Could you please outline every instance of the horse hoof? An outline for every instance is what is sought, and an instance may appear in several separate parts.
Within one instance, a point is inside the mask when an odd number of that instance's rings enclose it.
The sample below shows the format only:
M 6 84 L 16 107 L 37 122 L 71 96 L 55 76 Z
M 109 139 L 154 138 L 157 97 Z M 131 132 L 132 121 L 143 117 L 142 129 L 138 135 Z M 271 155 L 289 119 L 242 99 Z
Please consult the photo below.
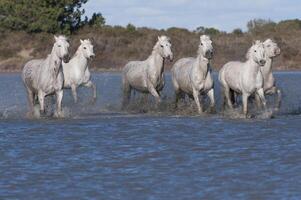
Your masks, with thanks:
M 89 102 L 93 105 L 97 104 L 96 103 L 96 100 L 98 99 L 94 98 Z
M 250 114 L 246 114 L 245 117 L 247 119 L 251 119 L 255 117 L 255 116 Z
M 211 114 L 216 114 L 216 110 L 215 107 L 210 107 L 209 112 Z
M 54 115 L 55 118 L 64 118 L 64 114 L 61 112 L 55 112 Z

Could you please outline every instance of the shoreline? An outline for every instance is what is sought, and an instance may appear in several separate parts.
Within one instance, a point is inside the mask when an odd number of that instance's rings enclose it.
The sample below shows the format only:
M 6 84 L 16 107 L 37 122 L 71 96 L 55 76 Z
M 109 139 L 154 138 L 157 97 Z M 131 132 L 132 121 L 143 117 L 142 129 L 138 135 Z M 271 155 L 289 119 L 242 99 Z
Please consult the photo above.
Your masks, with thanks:
M 122 69 L 115 69 L 111 68 L 105 69 L 107 68 L 103 68 L 99 69 L 96 69 L 98 70 L 92 69 L 91 68 L 90 72 L 95 73 L 121 73 L 122 71 Z M 0 70 L 0 74 L 15 74 L 20 73 L 23 71 L 21 70 Z M 301 69 L 296 69 L 280 70 L 276 69 L 272 71 L 277 73 L 280 72 L 300 72 L 301 74 Z M 217 70 L 213 70 L 213 73 L 217 73 L 219 71 Z M 166 69 L 168 70 L 165 70 L 165 72 L 170 72 L 170 69 Z

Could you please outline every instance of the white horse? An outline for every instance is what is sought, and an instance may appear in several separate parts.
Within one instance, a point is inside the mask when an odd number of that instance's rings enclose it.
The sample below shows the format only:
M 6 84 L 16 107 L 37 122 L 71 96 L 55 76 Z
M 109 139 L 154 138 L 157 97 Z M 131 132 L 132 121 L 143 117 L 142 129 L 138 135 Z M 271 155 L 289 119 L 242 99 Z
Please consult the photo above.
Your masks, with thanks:
M 175 104 L 176 108 L 179 98 L 183 97 L 185 93 L 193 97 L 196 103 L 200 115 L 203 111 L 199 98 L 199 94 L 207 94 L 210 99 L 210 106 L 212 111 L 215 106 L 214 91 L 214 83 L 211 74 L 210 60 L 212 59 L 213 55 L 213 51 L 212 42 L 209 36 L 203 34 L 200 38 L 200 43 L 197 58 L 183 58 L 177 61 L 174 65 L 171 70 L 172 77 L 172 81 L 175 91 Z
M 255 93 L 258 95 L 265 109 L 266 107 L 266 102 L 264 94 L 263 85 L 263 78 L 262 74 L 260 70 L 266 63 L 266 59 L 264 45 L 260 41 L 256 41 L 251 47 L 248 51 L 246 56 L 247 60 L 246 62 L 241 62 L 235 61 L 229 62 L 223 66 L 219 73 L 219 80 L 222 86 L 223 90 L 224 103 L 223 106 L 225 106 L 226 102 L 230 109 L 234 108 L 233 107 L 232 102 L 230 95 L 231 90 L 238 94 L 242 94 L 243 106 L 243 113 L 245 117 L 247 117 L 248 109 L 248 100 L 249 96 Z
M 153 48 L 152 54 L 144 61 L 132 61 L 126 64 L 123 70 L 122 83 L 123 81 L 123 107 L 127 105 L 130 99 L 131 91 L 133 89 L 143 93 L 150 93 L 157 99 L 157 103 L 161 102 L 160 93 L 164 86 L 164 63 L 166 59 L 172 60 L 173 54 L 171 50 L 171 46 L 170 39 L 166 36 L 159 37 L 157 42 Z
M 273 75 L 272 70 L 273 59 L 279 55 L 280 55 L 280 49 L 277 44 L 270 39 L 267 39 L 267 40 L 263 42 L 265 48 L 266 60 L 266 64 L 261 69 L 261 70 L 263 77 L 263 88 L 266 95 L 278 94 L 277 95 L 276 106 L 276 110 L 280 109 L 281 99 L 281 90 L 275 86 L 275 80 Z M 260 99 L 258 95 L 255 96 L 257 105 L 260 106 Z
M 73 58 L 67 63 L 63 62 L 64 84 L 64 88 L 70 89 L 71 87 L 73 97 L 76 104 L 77 102 L 77 87 L 81 86 L 82 85 L 86 87 L 94 89 L 93 90 L 93 101 L 97 100 L 96 99 L 96 88 L 95 84 L 91 81 L 91 75 L 88 66 L 88 60 L 94 57 L 95 55 L 93 50 L 93 46 L 90 40 L 89 39 L 87 40 L 80 40 L 81 43 L 76 52 Z
M 22 74 L 22 78 L 25 85 L 27 91 L 31 114 L 35 113 L 34 112 L 34 105 L 35 99 L 37 96 L 40 106 L 40 112 L 44 113 L 45 111 L 44 100 L 45 96 L 55 94 L 56 96 L 56 106 L 55 117 L 61 117 L 63 116 L 61 104 L 63 96 L 63 82 L 64 80 L 62 68 L 62 60 L 68 63 L 69 57 L 69 44 L 65 36 L 60 36 L 58 37 L 54 36 L 55 40 L 53 47 L 51 52 L 46 59 L 38 59 L 32 60 L 26 63 L 23 69 Z

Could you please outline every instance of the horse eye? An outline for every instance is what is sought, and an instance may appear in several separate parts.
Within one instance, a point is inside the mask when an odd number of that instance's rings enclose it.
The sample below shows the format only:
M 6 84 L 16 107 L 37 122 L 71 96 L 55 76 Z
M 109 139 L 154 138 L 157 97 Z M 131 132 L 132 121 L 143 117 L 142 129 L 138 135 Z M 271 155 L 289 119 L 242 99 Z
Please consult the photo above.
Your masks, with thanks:
M 163 49 L 163 45 L 159 45 L 162 47 Z
M 203 45 L 203 43 L 200 44 Z
M 85 46 L 84 49 L 87 49 Z
M 255 49 L 254 52 L 257 52 Z
M 61 47 L 61 45 L 58 45 L 58 47 Z

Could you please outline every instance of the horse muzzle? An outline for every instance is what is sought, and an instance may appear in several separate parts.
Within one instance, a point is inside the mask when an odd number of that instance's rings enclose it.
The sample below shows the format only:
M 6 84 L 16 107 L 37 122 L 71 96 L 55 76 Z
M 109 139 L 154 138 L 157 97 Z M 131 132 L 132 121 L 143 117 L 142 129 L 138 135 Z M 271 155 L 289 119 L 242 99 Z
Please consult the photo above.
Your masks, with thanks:
M 69 55 L 65 55 L 63 58 L 63 62 L 66 63 L 68 63 L 70 60 L 70 56 Z
M 262 67 L 263 66 L 265 65 L 266 61 L 262 59 L 259 61 L 259 63 Z
M 92 56 L 91 54 L 89 58 L 92 59 L 95 57 L 95 54 L 92 54 Z
M 171 63 L 173 60 L 173 55 L 171 55 L 173 54 L 169 55 L 166 57 Z
M 207 59 L 212 59 L 213 57 L 213 51 L 206 51 L 205 56 Z

